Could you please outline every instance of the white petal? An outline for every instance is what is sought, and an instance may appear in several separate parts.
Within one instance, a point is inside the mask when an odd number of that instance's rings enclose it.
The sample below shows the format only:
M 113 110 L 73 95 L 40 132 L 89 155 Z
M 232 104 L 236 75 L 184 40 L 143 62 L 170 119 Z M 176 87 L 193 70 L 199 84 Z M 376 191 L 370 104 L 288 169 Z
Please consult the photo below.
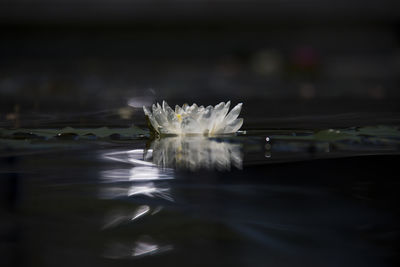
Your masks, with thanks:
M 177 117 L 175 112 L 168 106 L 166 108 L 167 119 L 169 124 L 169 132 L 172 133 L 177 133 L 179 130 L 180 132 L 180 123 Z
M 208 106 L 202 113 L 199 117 L 198 120 L 200 127 L 204 130 L 211 130 L 211 123 L 213 112 L 213 107 L 212 106 Z
M 188 108 L 187 111 L 188 113 L 192 115 L 196 114 L 197 115 L 198 110 L 198 106 L 195 104 L 194 104 Z
M 182 132 L 187 133 L 201 133 L 200 131 L 200 127 L 197 121 L 190 117 L 185 117 L 182 121 L 181 128 L 182 126 Z
M 184 112 L 182 108 L 180 106 L 176 105 L 175 108 L 175 113 L 178 114 L 182 114 Z
M 166 115 L 169 123 L 178 122 L 178 119 L 175 112 L 168 106 L 166 108 Z
M 152 113 L 145 107 L 147 106 L 143 106 L 143 110 L 146 116 L 150 116 L 148 115 Z
M 244 104 L 240 103 L 239 103 L 231 110 L 225 118 L 224 120 L 225 124 L 228 124 L 236 119 L 239 115 L 241 111 L 242 105 Z
M 149 119 L 151 124 L 152 124 L 152 125 L 154 129 L 155 130 L 160 133 L 160 126 L 155 119 L 153 115 L 148 116 Z
M 186 103 L 185 102 L 182 106 L 182 108 L 186 113 L 187 111 L 189 107 L 190 106 Z
M 157 109 L 153 114 L 154 117 L 157 122 L 160 126 L 164 127 L 168 126 L 168 121 L 165 114 L 162 110 L 163 109 Z
M 224 133 L 234 133 L 236 132 L 242 127 L 243 123 L 243 119 L 241 118 L 237 119 L 235 119 L 235 120 L 231 122 L 227 125 L 226 126 L 224 130 Z
M 198 107 L 196 103 L 193 103 L 192 106 L 189 107 L 191 110 L 199 108 Z
M 224 102 L 222 102 L 216 106 L 214 110 L 215 115 L 214 115 L 212 128 L 212 132 L 216 132 L 224 130 L 225 124 L 223 121 L 229 109 L 230 103 L 230 101 L 228 101 L 226 105 Z
M 162 104 L 162 108 L 165 113 L 168 106 L 169 108 L 169 106 L 166 101 L 163 101 Z
M 187 115 L 191 117 L 196 120 L 198 120 L 198 119 L 200 115 L 199 111 L 198 110 L 198 106 L 195 104 L 194 104 L 188 108 L 187 113 Z
M 143 109 L 145 114 L 148 118 L 153 128 L 157 131 L 158 131 L 159 126 L 152 113 L 144 106 L 143 105 Z
M 225 105 L 225 109 L 229 110 L 231 102 L 232 101 L 228 101 Z
M 214 109 L 219 109 L 224 108 L 222 107 L 226 104 L 223 102 L 218 103 L 220 104 L 215 105 Z

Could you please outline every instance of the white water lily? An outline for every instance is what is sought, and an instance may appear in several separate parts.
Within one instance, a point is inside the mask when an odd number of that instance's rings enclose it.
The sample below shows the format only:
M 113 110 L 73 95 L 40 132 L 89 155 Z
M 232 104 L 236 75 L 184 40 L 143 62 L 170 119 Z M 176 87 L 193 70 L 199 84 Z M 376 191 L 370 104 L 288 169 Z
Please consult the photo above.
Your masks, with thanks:
M 192 134 L 213 135 L 233 133 L 237 132 L 241 127 L 243 123 L 243 119 L 238 117 L 242 107 L 242 102 L 237 105 L 228 113 L 230 105 L 230 100 L 226 103 L 222 102 L 215 106 L 200 107 L 195 104 L 191 105 L 185 104 L 181 107 L 176 105 L 174 111 L 164 100 L 162 105 L 158 104 L 152 106 L 152 112 L 144 106 L 143 109 L 151 124 L 155 131 L 159 134 L 164 134 L 181 135 Z

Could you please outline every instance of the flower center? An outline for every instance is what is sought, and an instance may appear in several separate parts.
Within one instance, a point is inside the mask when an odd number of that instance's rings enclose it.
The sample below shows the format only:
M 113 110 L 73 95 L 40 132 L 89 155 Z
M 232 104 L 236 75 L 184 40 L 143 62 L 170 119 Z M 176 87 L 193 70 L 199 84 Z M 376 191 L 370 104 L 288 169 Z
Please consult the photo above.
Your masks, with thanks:
M 182 115 L 180 114 L 176 114 L 177 119 L 178 117 L 179 122 L 182 122 Z

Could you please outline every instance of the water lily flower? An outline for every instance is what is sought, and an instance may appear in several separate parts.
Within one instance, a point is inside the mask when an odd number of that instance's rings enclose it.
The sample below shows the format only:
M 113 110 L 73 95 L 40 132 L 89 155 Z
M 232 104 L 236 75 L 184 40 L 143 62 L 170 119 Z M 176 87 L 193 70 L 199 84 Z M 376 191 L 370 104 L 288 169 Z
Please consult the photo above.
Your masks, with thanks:
M 200 107 L 195 104 L 191 105 L 185 104 L 181 107 L 176 105 L 174 110 L 163 100 L 162 105 L 158 104 L 153 104 L 152 108 L 152 112 L 144 106 L 143 109 L 150 122 L 153 129 L 160 135 L 189 135 L 194 134 L 209 135 L 213 135 L 233 133 L 237 132 L 241 127 L 243 123 L 243 119 L 238 117 L 242 107 L 242 102 L 237 105 L 228 113 L 230 105 L 230 100 L 226 103 L 222 102 L 215 106 Z

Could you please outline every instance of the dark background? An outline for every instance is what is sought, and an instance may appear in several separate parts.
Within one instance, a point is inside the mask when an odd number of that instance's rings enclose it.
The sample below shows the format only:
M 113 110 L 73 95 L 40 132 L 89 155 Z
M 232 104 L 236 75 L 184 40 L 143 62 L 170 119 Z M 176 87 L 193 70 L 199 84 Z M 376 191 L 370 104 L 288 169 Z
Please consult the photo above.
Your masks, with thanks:
M 317 131 L 329 128 L 400 123 L 400 1 L 292 0 L 215 0 L 146 0 L 0 0 L 0 128 L 35 127 L 32 131 L 19 129 L 1 139 L 0 176 L 0 266 L 115 266 L 220 265 L 341 266 L 398 266 L 399 215 L 398 200 L 398 127 L 353 128 L 349 131 Z M 96 139 L 96 135 L 78 135 L 70 128 L 59 134 L 62 127 L 128 127 L 133 123 L 143 127 L 145 121 L 140 106 L 164 99 L 172 105 L 186 102 L 207 105 L 229 100 L 243 103 L 244 129 L 254 129 L 237 140 L 220 138 L 221 145 L 244 144 L 244 170 L 228 172 L 176 170 L 176 180 L 154 180 L 154 187 L 169 189 L 176 203 L 157 197 L 101 199 L 102 193 L 116 189 L 129 190 L 141 185 L 130 181 L 130 174 L 158 175 L 125 163 L 104 159 L 107 153 L 120 151 L 129 160 L 129 151 L 148 147 L 151 140 L 125 140 L 118 134 Z M 143 204 L 163 208 L 162 213 L 100 232 L 108 214 L 121 211 L 130 214 Z M 156 244 L 172 244 L 175 249 L 164 254 L 132 261 L 132 249 L 143 236 L 150 236 Z M 125 182 L 102 183 L 103 173 L 118 174 L 123 170 Z M 103 258 L 107 247 L 115 244 L 118 261 Z M 224 154 L 207 152 L 204 157 L 209 161 L 224 162 Z M 43 140 L 41 128 L 58 128 L 42 132 L 53 135 Z M 271 136 L 271 143 L 266 142 L 266 136 Z M 272 128 L 288 128 L 281 131 Z
M 300 121 L 332 122 L 330 126 L 344 126 L 360 124 L 398 123 L 400 62 L 400 6 L 397 1 L 332 1 L 324 0 L 294 1 L 257 0 L 247 1 L 217 0 L 159 1 L 93 0 L 69 1 L 65 0 L 9 1 L 2 0 L 0 4 L 1 41 L 0 46 L 0 126 L 13 127 L 30 126 L 41 127 L 62 124 L 74 126 L 118 126 L 144 122 L 142 111 L 127 108 L 128 104 L 135 107 L 166 99 L 171 105 L 196 102 L 207 105 L 229 100 L 244 103 L 245 126 L 264 125 L 266 117 L 270 125 L 285 126 Z

